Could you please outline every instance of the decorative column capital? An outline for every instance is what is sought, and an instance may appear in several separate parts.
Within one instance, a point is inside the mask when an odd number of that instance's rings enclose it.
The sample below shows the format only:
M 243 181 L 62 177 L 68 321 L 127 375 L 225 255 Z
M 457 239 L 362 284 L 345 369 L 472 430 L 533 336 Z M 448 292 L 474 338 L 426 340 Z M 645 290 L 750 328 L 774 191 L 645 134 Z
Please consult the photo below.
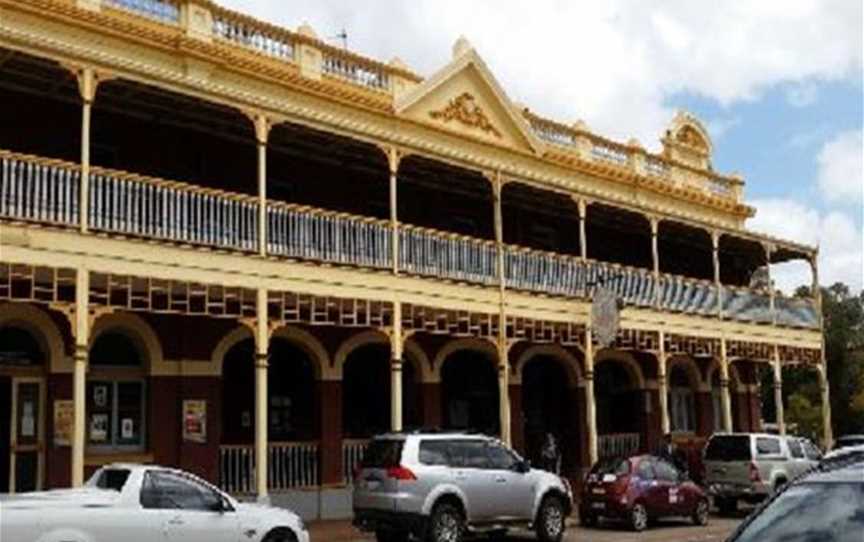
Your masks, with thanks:
M 97 90 L 100 83 L 115 78 L 115 76 L 106 70 L 95 68 L 91 66 L 85 66 L 76 64 L 63 63 L 61 64 L 75 76 L 78 84 L 79 95 L 85 104 L 92 104 L 95 99 Z

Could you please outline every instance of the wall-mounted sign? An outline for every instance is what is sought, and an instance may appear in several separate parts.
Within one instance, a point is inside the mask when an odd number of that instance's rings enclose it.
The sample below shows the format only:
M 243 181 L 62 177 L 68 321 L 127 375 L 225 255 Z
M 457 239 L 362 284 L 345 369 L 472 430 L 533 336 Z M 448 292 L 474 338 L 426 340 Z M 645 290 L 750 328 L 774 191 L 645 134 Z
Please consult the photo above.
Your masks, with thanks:
M 207 423 L 206 418 L 206 406 L 207 404 L 205 400 L 183 400 L 183 440 L 188 442 L 205 443 L 207 439 L 206 430 Z
M 71 446 L 74 410 L 74 404 L 72 400 L 54 400 L 54 407 L 53 423 L 54 433 L 54 442 L 55 446 Z
M 598 342 L 601 347 L 607 347 L 614 343 L 619 330 L 620 318 L 617 296 L 614 291 L 603 287 L 599 287 L 595 290 L 592 306 L 592 326 L 594 339 Z

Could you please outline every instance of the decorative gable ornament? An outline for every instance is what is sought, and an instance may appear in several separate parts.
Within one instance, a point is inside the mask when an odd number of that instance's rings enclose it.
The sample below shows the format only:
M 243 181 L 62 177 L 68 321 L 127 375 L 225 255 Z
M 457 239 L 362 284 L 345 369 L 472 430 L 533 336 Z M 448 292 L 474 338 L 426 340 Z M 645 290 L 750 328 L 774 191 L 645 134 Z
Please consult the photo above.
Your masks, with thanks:
M 614 343 L 617 337 L 620 327 L 620 315 L 618 299 L 614 291 L 604 287 L 598 287 L 595 291 L 592 303 L 592 331 L 594 340 L 603 348 L 608 347 Z
M 668 158 L 698 169 L 709 170 L 712 151 L 712 143 L 709 135 L 703 124 L 691 113 L 680 111 L 675 115 L 662 140 L 664 148 L 664 155 Z
M 493 126 L 483 110 L 477 103 L 473 95 L 467 92 L 464 92 L 457 97 L 450 100 L 446 107 L 437 111 L 430 111 L 429 116 L 433 119 L 447 123 L 454 120 L 468 127 L 478 129 L 486 133 L 491 134 L 500 139 L 502 136 L 499 130 Z

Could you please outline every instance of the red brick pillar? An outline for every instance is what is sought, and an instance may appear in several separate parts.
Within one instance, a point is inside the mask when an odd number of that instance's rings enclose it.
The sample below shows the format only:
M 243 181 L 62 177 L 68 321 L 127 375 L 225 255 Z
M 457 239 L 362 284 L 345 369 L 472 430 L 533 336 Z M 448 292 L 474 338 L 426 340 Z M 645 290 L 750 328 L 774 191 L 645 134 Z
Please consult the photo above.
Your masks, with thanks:
M 442 422 L 441 384 L 424 382 L 420 386 L 420 410 L 419 414 L 422 426 L 429 428 L 441 428 Z
M 659 391 L 655 389 L 645 389 L 639 394 L 640 400 L 638 405 L 638 409 L 640 413 L 641 427 L 641 452 L 646 453 L 652 452 L 658 448 L 659 442 L 662 435 L 661 419 L 660 412 Z
M 567 407 L 569 411 L 569 428 L 565 436 L 567 441 L 564 445 L 569 457 L 564 460 L 565 472 L 574 480 L 580 480 L 582 476 L 582 469 L 589 467 L 589 462 L 587 441 L 588 439 L 585 403 L 585 391 L 583 387 L 574 387 L 569 389 L 569 399 Z
M 707 437 L 713 433 L 714 421 L 714 416 L 722 414 L 713 412 L 713 405 L 712 396 L 710 391 L 700 391 L 695 394 L 695 406 L 696 426 L 695 428 L 697 436 Z
M 756 432 L 762 431 L 761 418 L 761 400 L 759 392 L 748 391 L 747 397 L 750 414 L 750 424 L 749 431 Z
M 320 443 L 320 457 L 321 485 L 339 485 L 343 482 L 342 449 L 342 381 L 318 381 L 317 409 Z
M 511 417 L 511 442 L 512 448 L 522 455 L 525 456 L 524 427 L 524 415 L 522 405 L 522 388 L 521 384 L 511 384 L 509 386 L 509 394 Z
M 71 449 L 69 445 L 56 445 L 53 438 L 54 432 L 53 422 L 54 418 L 54 406 L 56 400 L 72 400 L 72 374 L 51 374 L 47 377 L 47 401 L 45 418 L 45 435 L 46 443 L 45 464 L 44 485 L 46 489 L 62 488 L 71 486 Z M 1 460 L 8 461 L 8 456 L 0 457 Z

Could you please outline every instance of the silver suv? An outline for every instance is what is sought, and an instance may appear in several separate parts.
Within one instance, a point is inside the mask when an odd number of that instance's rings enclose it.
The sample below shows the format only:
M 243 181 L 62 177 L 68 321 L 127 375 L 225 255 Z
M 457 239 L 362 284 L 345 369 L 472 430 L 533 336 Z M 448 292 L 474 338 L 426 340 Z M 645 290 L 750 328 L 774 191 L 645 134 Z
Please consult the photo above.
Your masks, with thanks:
M 405 541 L 409 535 L 430 542 L 460 542 L 467 533 L 502 533 L 511 528 L 532 527 L 542 542 L 559 542 L 565 531 L 565 520 L 572 510 L 572 492 L 568 482 L 555 474 L 531 468 L 529 464 L 497 439 L 485 436 L 460 433 L 396 433 L 379 436 L 372 440 L 354 480 L 354 525 L 363 530 L 375 532 L 378 542 Z
M 731 434 L 716 434 L 711 437 L 704 452 L 705 481 L 710 493 L 714 496 L 715 503 L 722 514 L 731 514 L 736 510 L 738 500 L 754 503 L 762 500 L 787 483 L 815 467 L 821 458 L 821 452 L 811 441 L 798 437 L 756 433 L 735 433 Z

